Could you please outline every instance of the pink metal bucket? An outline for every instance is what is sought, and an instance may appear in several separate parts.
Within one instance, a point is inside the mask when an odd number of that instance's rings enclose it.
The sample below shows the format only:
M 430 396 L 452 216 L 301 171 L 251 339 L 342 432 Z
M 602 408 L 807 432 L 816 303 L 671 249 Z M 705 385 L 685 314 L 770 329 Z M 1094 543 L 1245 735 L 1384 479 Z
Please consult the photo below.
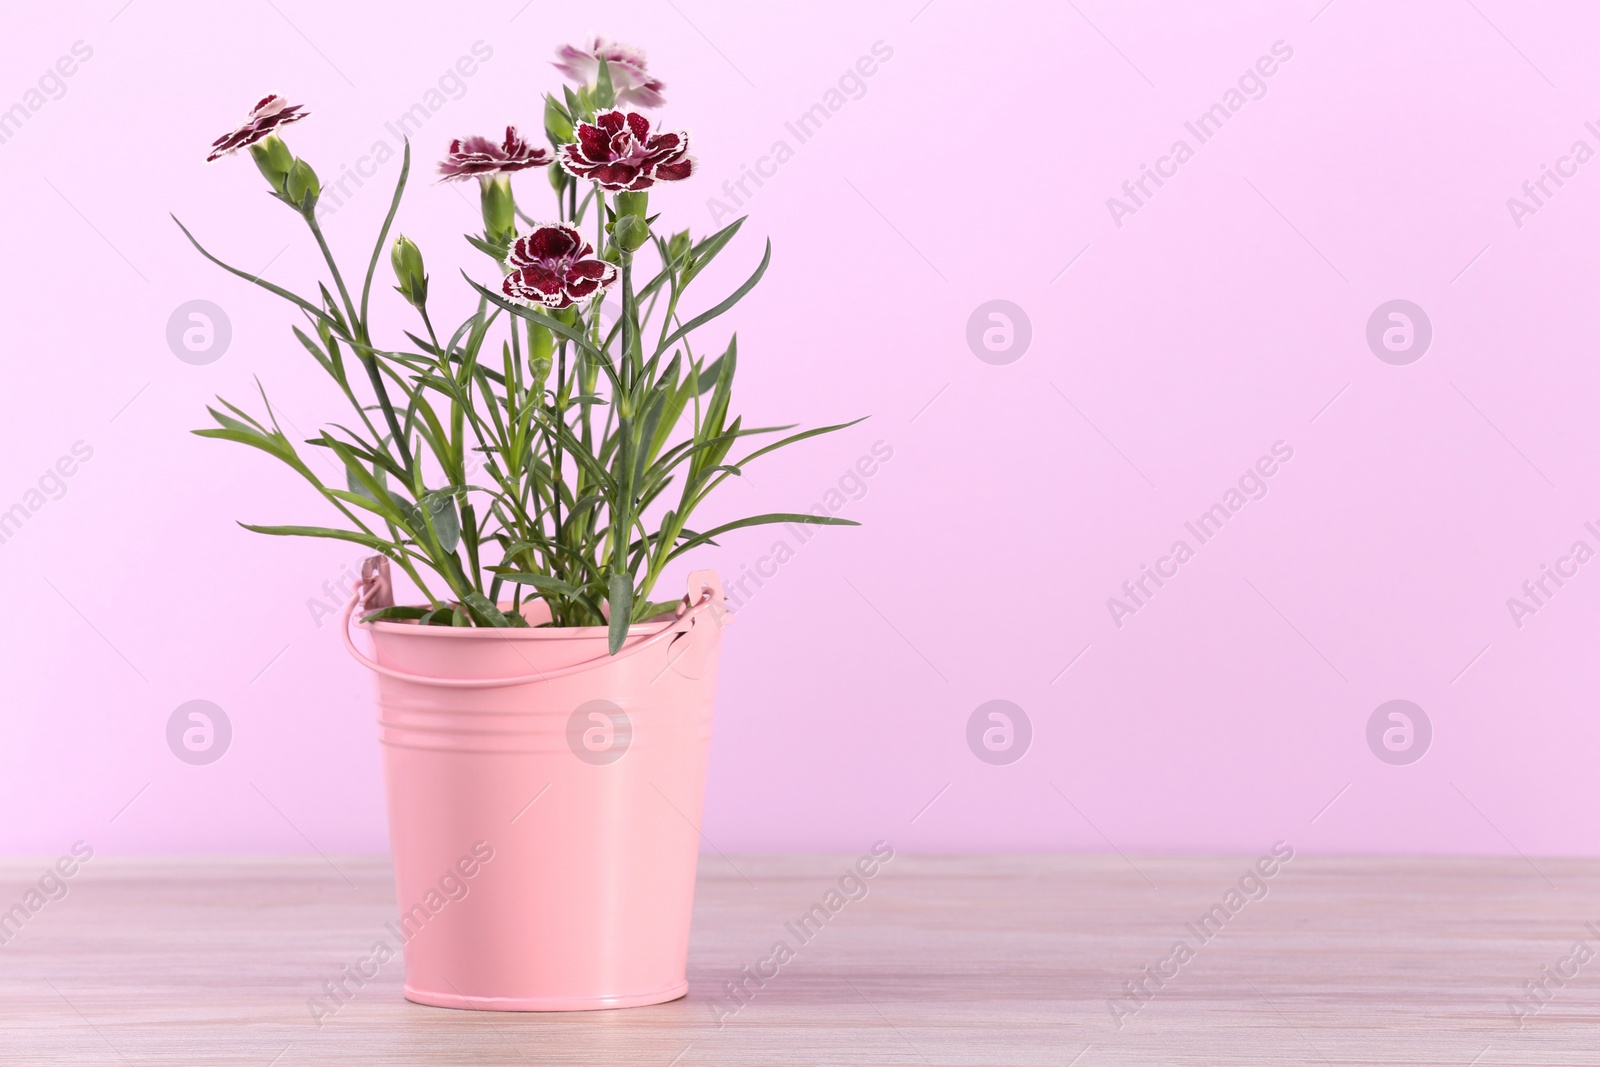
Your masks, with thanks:
M 379 734 L 384 753 L 391 841 L 401 918 L 390 929 L 404 944 L 406 998 L 426 1005 L 489 1010 L 567 1011 L 647 1005 L 683 996 L 721 626 L 727 621 L 720 581 L 712 571 L 695 572 L 678 615 L 634 625 L 621 651 L 610 657 L 605 627 L 502 629 L 429 627 L 384 621 L 362 625 L 373 641 L 374 658 L 362 654 L 350 639 L 349 619 L 358 602 L 372 607 L 378 569 L 372 568 L 345 613 L 344 640 L 353 655 L 377 674 Z

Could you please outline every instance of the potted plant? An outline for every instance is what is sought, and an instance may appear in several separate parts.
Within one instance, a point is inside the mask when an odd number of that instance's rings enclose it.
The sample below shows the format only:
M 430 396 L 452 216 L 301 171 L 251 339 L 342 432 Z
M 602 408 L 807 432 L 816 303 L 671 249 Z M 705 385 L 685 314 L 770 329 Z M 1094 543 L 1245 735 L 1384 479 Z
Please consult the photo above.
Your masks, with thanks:
M 319 178 L 279 135 L 308 112 L 276 95 L 260 100 L 244 124 L 212 145 L 210 161 L 247 149 L 277 197 L 310 228 L 328 272 L 310 297 L 224 264 L 183 229 L 206 259 L 292 303 L 306 321 L 292 333 L 351 405 L 352 417 L 297 443 L 282 432 L 263 388 L 258 415 L 223 400 L 202 435 L 259 448 L 295 470 L 339 516 L 333 525 L 245 525 L 260 534 L 341 539 L 374 551 L 341 628 L 350 651 L 375 672 L 408 999 L 431 1005 L 510 1010 L 572 1010 L 656 1003 L 682 995 L 723 602 L 715 573 L 692 572 L 686 597 L 658 599 L 657 584 L 668 564 L 731 530 L 767 523 L 851 524 L 816 514 L 761 514 L 701 529 L 691 521 L 710 493 L 764 454 L 851 423 L 794 432 L 791 426 L 748 426 L 731 410 L 737 340 L 701 351 L 697 341 L 763 277 L 772 250 L 731 294 L 707 306 L 690 288 L 740 231 L 743 218 L 705 237 L 664 231 L 650 209 L 650 191 L 693 176 L 687 133 L 658 129 L 642 111 L 664 102 L 641 52 L 601 40 L 559 51 L 557 66 L 578 82 L 543 100 L 548 149 L 507 128 L 503 138 L 468 137 L 450 144 L 440 180 L 478 182 L 484 230 L 466 239 L 494 265 L 480 280 L 464 270 L 474 310 L 448 333 L 436 328 L 421 249 L 404 237 L 388 240 L 411 174 L 408 142 L 391 204 L 361 276 L 344 272 L 318 223 Z M 369 295 L 386 248 L 413 326 L 378 326 Z M 555 204 L 531 217 L 518 206 L 511 179 L 543 171 Z M 374 648 L 364 655 L 349 637 L 352 613 Z M 407 591 L 396 604 L 389 567 Z M 332 464 L 344 484 L 320 476 Z

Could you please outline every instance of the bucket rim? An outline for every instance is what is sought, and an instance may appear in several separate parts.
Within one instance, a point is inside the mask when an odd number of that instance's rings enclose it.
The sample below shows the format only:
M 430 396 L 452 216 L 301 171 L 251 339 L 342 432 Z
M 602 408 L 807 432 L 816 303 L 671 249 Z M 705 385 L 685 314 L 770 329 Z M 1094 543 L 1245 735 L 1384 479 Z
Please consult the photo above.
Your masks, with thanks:
M 597 655 L 586 661 L 528 675 L 505 678 L 447 678 L 411 673 L 386 666 L 361 652 L 353 641 L 350 626 L 355 608 L 376 606 L 373 598 L 380 596 L 389 601 L 390 586 L 384 560 L 377 556 L 363 565 L 363 577 L 343 611 L 339 634 L 347 650 L 357 661 L 378 674 L 396 680 L 446 688 L 478 689 L 497 688 L 549 681 L 616 662 L 649 649 L 669 638 L 668 648 L 706 624 L 707 615 L 718 630 L 732 618 L 726 609 L 720 580 L 713 571 L 694 571 L 689 576 L 690 593 L 685 595 L 680 608 L 630 626 L 624 641 L 604 655 Z M 364 624 L 375 646 L 380 636 L 398 637 L 402 634 L 427 639 L 525 642 L 578 641 L 590 647 L 576 650 L 605 649 L 609 644 L 609 627 L 511 628 L 421 627 L 406 620 L 380 620 Z
M 452 640 L 576 640 L 609 639 L 608 626 L 561 627 L 538 625 L 525 628 L 420 626 L 415 620 L 379 620 L 368 622 L 357 620 L 356 625 L 373 633 L 434 637 Z M 655 617 L 630 625 L 627 640 L 655 635 L 676 622 L 679 617 L 673 608 Z M 502 602 L 498 607 L 509 611 L 510 602 Z

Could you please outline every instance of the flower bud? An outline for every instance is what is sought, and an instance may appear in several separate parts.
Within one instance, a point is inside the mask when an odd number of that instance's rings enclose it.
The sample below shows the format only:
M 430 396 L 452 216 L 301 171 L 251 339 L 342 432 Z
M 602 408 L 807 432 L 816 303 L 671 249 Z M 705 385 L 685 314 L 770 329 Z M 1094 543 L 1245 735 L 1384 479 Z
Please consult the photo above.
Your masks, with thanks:
M 536 324 L 530 324 L 529 333 L 529 362 L 533 390 L 541 390 L 550 373 L 555 345 L 552 331 L 546 327 Z
M 650 228 L 643 218 L 631 213 L 617 214 L 612 226 L 615 243 L 628 252 L 636 251 L 650 240 Z
M 548 327 L 535 323 L 530 323 L 528 329 L 530 360 L 548 359 L 554 350 L 554 335 Z
M 415 307 L 420 309 L 426 304 L 428 282 L 420 249 L 413 241 L 402 235 L 397 238 L 392 247 L 391 261 L 398 283 L 396 289 Z
M 615 210 L 617 215 L 632 215 L 642 220 L 647 218 L 648 212 L 648 191 L 624 191 L 618 193 L 615 199 Z
M 548 379 L 552 365 L 552 359 L 548 356 L 542 357 L 530 357 L 530 388 L 535 392 L 542 392 L 545 383 Z
M 296 158 L 287 176 L 284 192 L 293 205 L 303 212 L 309 212 L 314 208 L 320 194 L 320 182 L 313 168 L 302 159 Z
M 250 146 L 249 151 L 259 170 L 278 194 L 283 195 L 289 173 L 293 167 L 294 159 L 282 140 L 274 134 L 267 137 L 262 141 Z
M 544 122 L 547 135 L 554 146 L 573 142 L 575 138 L 574 129 L 570 118 L 553 96 L 547 94 L 545 104 Z
M 515 236 L 515 206 L 509 176 L 500 174 L 481 179 L 481 205 L 485 226 L 485 238 L 490 243 L 507 247 Z

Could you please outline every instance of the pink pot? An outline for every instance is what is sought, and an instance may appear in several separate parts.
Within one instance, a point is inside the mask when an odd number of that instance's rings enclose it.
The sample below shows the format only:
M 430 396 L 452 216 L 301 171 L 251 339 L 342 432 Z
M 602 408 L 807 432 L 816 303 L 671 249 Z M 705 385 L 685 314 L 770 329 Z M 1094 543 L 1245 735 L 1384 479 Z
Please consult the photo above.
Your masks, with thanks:
M 376 652 L 370 660 L 350 641 L 348 605 L 343 633 L 351 653 L 377 673 L 378 704 L 400 920 L 389 929 L 404 945 L 406 998 L 427 1005 L 490 1010 L 559 1011 L 637 1006 L 672 1000 L 687 993 L 685 971 L 721 626 L 727 621 L 719 578 L 709 571 L 694 573 L 680 613 L 634 626 L 618 655 L 608 656 L 605 627 L 506 629 L 424 627 L 402 622 L 363 623 Z M 365 581 L 356 599 L 371 605 Z

